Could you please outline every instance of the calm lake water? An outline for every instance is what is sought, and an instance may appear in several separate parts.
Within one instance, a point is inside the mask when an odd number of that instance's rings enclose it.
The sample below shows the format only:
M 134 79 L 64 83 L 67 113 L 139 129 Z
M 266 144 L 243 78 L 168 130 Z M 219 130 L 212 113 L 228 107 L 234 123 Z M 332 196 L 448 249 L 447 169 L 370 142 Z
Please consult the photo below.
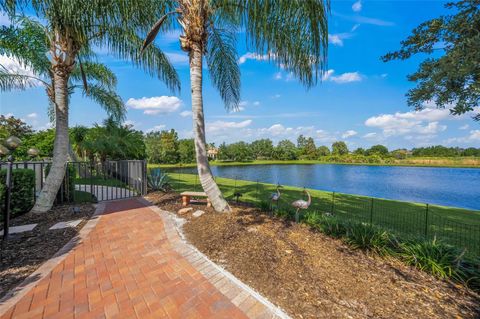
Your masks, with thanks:
M 222 177 L 281 184 L 322 190 L 400 200 L 466 208 L 480 210 L 480 169 L 460 168 L 399 167 L 391 166 L 367 166 L 324 164 L 314 164 L 312 165 L 259 165 L 237 166 L 212 166 L 213 175 Z M 174 169 L 175 172 L 196 173 L 196 168 Z

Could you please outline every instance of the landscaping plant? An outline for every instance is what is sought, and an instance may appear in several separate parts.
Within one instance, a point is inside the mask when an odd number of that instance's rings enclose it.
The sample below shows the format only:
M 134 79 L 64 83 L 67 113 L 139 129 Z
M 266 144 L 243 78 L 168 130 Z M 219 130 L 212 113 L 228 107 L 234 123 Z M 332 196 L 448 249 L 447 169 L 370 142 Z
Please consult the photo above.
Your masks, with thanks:
M 147 177 L 148 183 L 148 187 L 153 191 L 159 191 L 166 192 L 172 189 L 172 188 L 169 182 L 169 178 L 167 174 L 159 172 L 161 171 L 157 169 L 153 170 L 151 170 L 149 175 Z

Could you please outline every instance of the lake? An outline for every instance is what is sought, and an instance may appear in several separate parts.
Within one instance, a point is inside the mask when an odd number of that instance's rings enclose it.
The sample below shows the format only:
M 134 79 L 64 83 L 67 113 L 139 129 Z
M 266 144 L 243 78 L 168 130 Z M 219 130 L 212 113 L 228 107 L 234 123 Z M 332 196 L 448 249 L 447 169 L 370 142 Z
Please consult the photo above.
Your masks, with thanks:
M 310 165 L 257 165 L 235 166 L 212 166 L 213 175 L 227 178 L 257 181 L 268 183 L 296 186 L 322 190 L 415 202 L 459 207 L 480 210 L 480 169 L 470 168 L 443 168 L 421 167 L 376 166 L 323 164 L 314 164 Z M 196 168 L 181 168 L 172 170 L 175 172 L 196 173 Z

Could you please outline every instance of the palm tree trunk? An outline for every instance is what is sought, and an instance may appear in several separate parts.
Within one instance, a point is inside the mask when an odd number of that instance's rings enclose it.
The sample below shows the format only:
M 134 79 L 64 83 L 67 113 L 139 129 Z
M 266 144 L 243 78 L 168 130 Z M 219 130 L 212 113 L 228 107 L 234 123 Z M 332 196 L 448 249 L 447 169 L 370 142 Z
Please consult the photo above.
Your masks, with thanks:
M 54 68 L 55 118 L 55 138 L 52 163 L 50 170 L 40 194 L 31 212 L 40 213 L 47 212 L 52 207 L 65 175 L 65 168 L 68 157 L 69 142 L 68 125 L 68 81 L 70 73 L 67 67 L 62 67 L 58 66 Z
M 190 70 L 191 88 L 192 100 L 193 128 L 194 138 L 197 166 L 200 182 L 212 205 L 217 212 L 230 212 L 231 208 L 226 201 L 214 179 L 208 162 L 206 141 L 205 134 L 205 128 L 203 107 L 202 84 L 202 51 L 200 45 L 193 43 L 190 52 Z

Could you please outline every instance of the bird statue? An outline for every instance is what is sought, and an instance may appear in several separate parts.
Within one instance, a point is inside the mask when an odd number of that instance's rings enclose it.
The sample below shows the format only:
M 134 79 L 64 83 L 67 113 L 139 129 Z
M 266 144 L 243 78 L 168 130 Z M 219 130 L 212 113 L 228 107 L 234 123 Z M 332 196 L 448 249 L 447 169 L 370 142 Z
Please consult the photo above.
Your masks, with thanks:
M 308 191 L 304 190 L 304 193 L 306 193 L 308 197 L 308 200 L 306 201 L 302 199 L 297 200 L 291 203 L 293 204 L 291 204 L 295 209 L 296 207 L 295 220 L 297 224 L 299 221 L 299 214 L 298 214 L 300 209 L 308 209 L 311 203 L 311 197 Z
M 273 203 L 275 202 L 278 209 L 278 202 L 281 196 L 280 189 L 282 186 L 281 185 L 277 185 L 276 190 L 276 192 L 271 194 L 270 199 L 270 211 L 273 211 Z

